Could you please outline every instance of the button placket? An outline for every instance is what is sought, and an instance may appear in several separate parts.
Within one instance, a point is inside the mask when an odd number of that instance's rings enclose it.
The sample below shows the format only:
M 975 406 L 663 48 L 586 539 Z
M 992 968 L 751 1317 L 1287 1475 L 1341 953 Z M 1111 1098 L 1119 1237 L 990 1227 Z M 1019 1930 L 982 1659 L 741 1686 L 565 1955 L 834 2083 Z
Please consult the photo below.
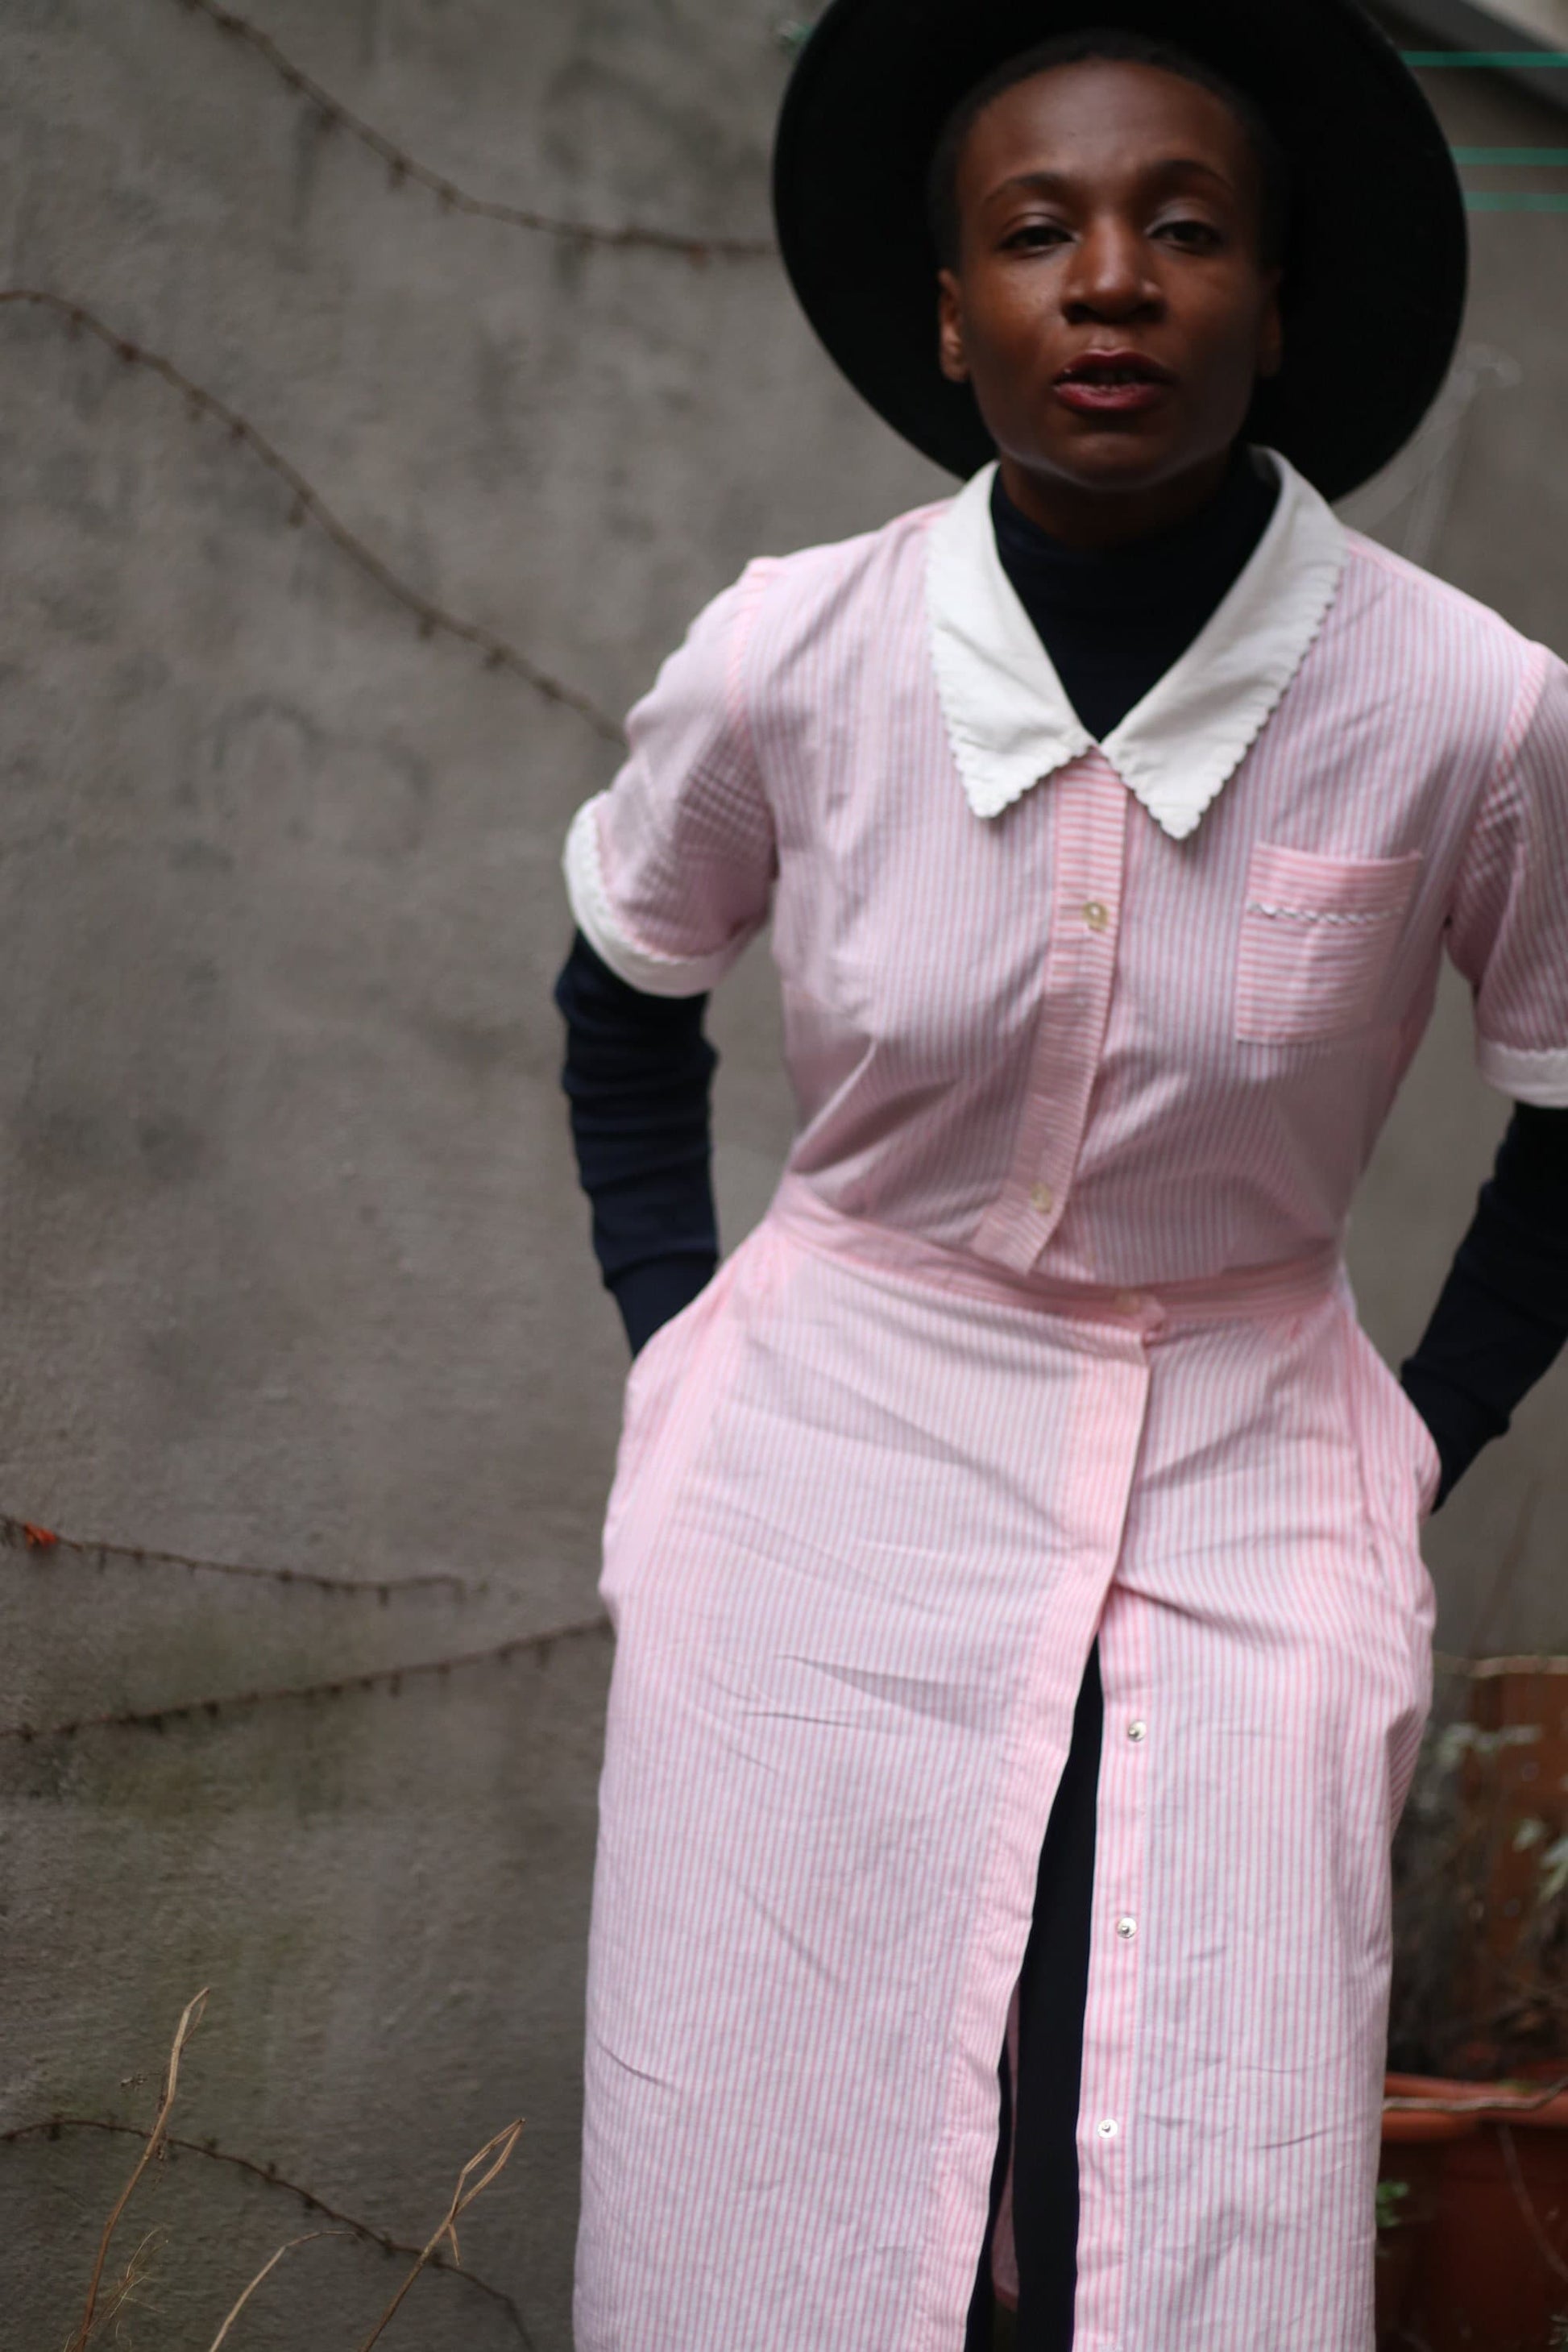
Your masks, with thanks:
M 1079 2331 L 1098 2344 L 1114 2344 L 1124 2280 L 1132 2163 L 1138 2148 L 1140 2058 L 1139 1986 L 1152 1919 L 1145 1916 L 1146 1718 L 1137 1710 L 1148 1696 L 1147 1630 L 1136 1600 L 1112 1586 L 1100 1626 L 1100 1662 L 1107 1712 L 1099 1803 L 1097 1861 L 1110 1885 L 1097 1915 L 1084 2039 L 1083 2115 L 1079 2142 L 1080 2175 L 1093 2189 L 1085 2196 L 1079 2238 Z
M 1035 1047 L 1013 1161 L 1004 1188 L 981 1222 L 973 1244 L 976 1253 L 1023 1273 L 1034 1266 L 1065 1213 L 1079 1158 L 1104 1039 L 1115 975 L 1130 795 L 1104 755 L 1094 751 L 1059 771 L 1049 787 L 1056 795 L 1051 919 Z

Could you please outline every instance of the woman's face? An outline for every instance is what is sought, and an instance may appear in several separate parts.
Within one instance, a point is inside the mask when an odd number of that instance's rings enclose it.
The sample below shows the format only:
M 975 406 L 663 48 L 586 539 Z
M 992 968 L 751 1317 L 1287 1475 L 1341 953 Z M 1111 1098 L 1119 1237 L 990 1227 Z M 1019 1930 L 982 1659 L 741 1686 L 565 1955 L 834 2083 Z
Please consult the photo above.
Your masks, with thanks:
M 941 362 L 950 379 L 969 382 L 1001 457 L 1004 484 L 1016 503 L 1047 529 L 1075 544 L 1108 544 L 1169 526 L 1197 508 L 1218 483 L 1260 377 L 1278 372 L 1281 350 L 1278 272 L 1260 258 L 1260 169 L 1247 133 L 1221 98 L 1177 76 L 1138 62 L 1092 60 L 1044 72 L 1006 89 L 974 121 L 959 157 L 956 191 L 961 236 L 958 268 L 940 272 Z

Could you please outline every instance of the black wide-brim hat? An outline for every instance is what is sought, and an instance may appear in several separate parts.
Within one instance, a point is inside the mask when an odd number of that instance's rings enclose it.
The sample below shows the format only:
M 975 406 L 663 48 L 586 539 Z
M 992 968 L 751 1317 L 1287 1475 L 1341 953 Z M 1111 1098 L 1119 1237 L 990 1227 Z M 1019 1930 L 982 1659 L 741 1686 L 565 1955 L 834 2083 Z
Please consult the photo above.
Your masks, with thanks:
M 1468 243 L 1463 201 L 1450 150 L 1425 94 L 1386 36 L 1349 0 L 834 0 L 809 37 L 785 94 L 774 155 L 774 207 L 784 262 L 806 315 L 838 367 L 884 419 L 931 459 L 965 478 L 995 454 L 968 387 L 947 382 L 937 364 L 935 257 L 926 220 L 925 185 L 939 131 L 960 99 L 1005 59 L 1063 34 L 1110 26 L 1172 42 L 1217 71 L 1255 100 L 1279 139 L 1291 167 L 1292 209 L 1284 278 L 1285 359 L 1281 374 L 1258 389 L 1246 436 L 1279 449 L 1328 498 L 1339 498 L 1368 479 L 1408 441 L 1439 390 L 1453 357 L 1466 292 Z

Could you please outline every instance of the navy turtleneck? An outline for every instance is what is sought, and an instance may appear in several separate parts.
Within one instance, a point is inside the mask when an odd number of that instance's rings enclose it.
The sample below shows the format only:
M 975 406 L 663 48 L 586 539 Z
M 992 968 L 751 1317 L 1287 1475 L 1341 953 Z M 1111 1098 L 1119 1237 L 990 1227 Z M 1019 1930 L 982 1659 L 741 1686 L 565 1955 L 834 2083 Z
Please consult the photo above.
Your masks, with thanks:
M 1173 529 L 1116 549 L 1086 551 L 1066 547 L 1021 513 L 995 477 L 991 503 L 997 546 L 1004 569 L 1045 646 L 1070 702 L 1090 733 L 1102 741 L 1189 647 L 1239 576 L 1263 536 L 1278 502 L 1279 480 L 1269 464 L 1239 448 L 1218 492 L 1198 514 Z

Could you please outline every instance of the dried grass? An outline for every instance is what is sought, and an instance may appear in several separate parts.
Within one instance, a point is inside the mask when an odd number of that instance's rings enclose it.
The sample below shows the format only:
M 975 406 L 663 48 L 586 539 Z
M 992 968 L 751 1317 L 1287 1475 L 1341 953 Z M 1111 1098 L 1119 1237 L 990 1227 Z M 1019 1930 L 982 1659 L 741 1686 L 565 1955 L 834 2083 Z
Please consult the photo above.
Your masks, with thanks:
M 415 2283 L 445 2241 L 449 2244 L 454 2263 L 461 2261 L 455 2223 L 503 2168 L 514 2151 L 524 2125 L 519 2118 L 493 2137 L 462 2168 L 447 2213 L 370 2334 L 363 2340 L 357 2352 L 367 2352 L 377 2342 Z M 476 2181 L 472 2177 L 489 2159 L 489 2167 Z
M 108 2326 L 138 2299 L 150 2273 L 153 2254 L 167 2234 L 162 2228 L 144 2236 L 118 2278 L 106 2286 L 105 2274 L 112 2242 L 131 2200 L 149 2168 L 166 2148 L 168 2122 L 177 2095 L 182 2057 L 204 2014 L 209 1992 L 205 1987 L 184 2007 L 174 2037 L 154 2120 L 141 2154 L 102 2230 L 80 2316 L 64 2347 L 64 2352 L 88 2352 Z M 443 2217 L 357 2352 L 371 2352 L 425 2271 L 446 2246 L 454 2266 L 461 2266 L 457 2223 L 510 2162 L 524 2126 L 520 2118 L 495 2135 L 463 2166 Z M 319 2239 L 353 2237 L 351 2230 L 337 2228 L 307 2231 L 281 2244 L 253 2276 L 227 2311 L 207 2351 L 220 2352 L 236 2323 L 262 2285 L 290 2252 Z
M 134 2308 L 144 2305 L 149 2301 L 145 2292 L 153 2276 L 156 2258 L 169 2234 L 161 2225 L 149 2231 L 137 2245 L 119 2277 L 103 2289 L 97 2317 L 97 2331 L 110 2330 L 119 2342 L 119 2322 Z
M 80 2317 L 66 2346 L 66 2352 L 85 2352 L 107 2318 L 123 2307 L 140 2283 L 136 2266 L 145 2253 L 150 2241 L 143 2241 L 118 2284 L 110 2291 L 107 2302 L 101 2300 L 103 2274 L 113 2237 L 134 2191 L 161 2150 L 177 2091 L 180 2065 L 185 2046 L 200 2023 L 210 1990 L 205 1987 L 184 2008 L 174 2033 L 153 2126 L 141 2156 L 104 2225 Z
M 299 2247 L 323 2238 L 342 2238 L 352 2234 L 341 2230 L 307 2231 L 279 2247 L 252 2279 L 231 2307 L 207 2351 L 218 2352 L 234 2323 L 252 2296 L 274 2269 L 293 2251 Z

